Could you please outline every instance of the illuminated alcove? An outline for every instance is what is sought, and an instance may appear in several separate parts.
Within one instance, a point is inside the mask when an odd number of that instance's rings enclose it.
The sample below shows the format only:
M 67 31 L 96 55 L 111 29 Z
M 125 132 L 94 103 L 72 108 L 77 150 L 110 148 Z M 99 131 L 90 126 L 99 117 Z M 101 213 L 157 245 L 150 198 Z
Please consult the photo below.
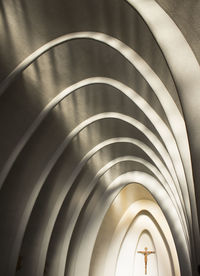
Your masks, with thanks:
M 166 240 L 164 240 L 164 234 L 160 228 L 159 230 L 159 225 L 155 223 L 151 217 L 150 213 L 146 213 L 141 212 L 137 216 L 131 226 L 127 232 L 120 248 L 115 275 L 120 276 L 124 274 L 129 275 L 149 275 L 158 276 L 156 275 L 170 276 L 175 275 L 174 271 L 174 267 L 169 247 Z M 145 247 L 147 247 L 147 250 L 155 252 L 156 254 L 147 256 L 147 268 L 145 272 L 145 268 L 144 255 L 139 254 L 138 251 L 145 252 Z M 145 201 L 141 202 L 145 206 Z M 152 207 L 155 208 L 155 206 Z
M 159 275 L 158 271 L 160 270 L 158 269 L 159 265 L 157 255 L 159 254 L 157 248 L 155 248 L 154 241 L 149 231 L 143 231 L 141 234 L 137 244 L 136 249 L 134 253 L 133 272 L 134 270 L 133 275 L 152 275 L 156 276 Z M 146 217 L 142 217 L 145 221 L 146 222 L 150 218 Z M 171 275 L 170 266 L 169 267 L 169 274 L 167 275 Z M 164 246 L 162 249 L 165 250 Z M 167 263 L 166 260 L 165 263 Z
M 90 264 L 90 276 L 98 276 L 102 275 L 107 276 L 130 276 L 156 275 L 169 276 L 180 276 L 180 271 L 178 258 L 173 238 L 170 229 L 162 211 L 153 197 L 142 185 L 133 183 L 127 186 L 121 191 L 112 203 L 104 218 L 98 233 Z M 145 270 L 144 255 L 137 253 L 146 247 L 156 253 L 148 257 L 147 270 L 147 274 L 145 274 Z

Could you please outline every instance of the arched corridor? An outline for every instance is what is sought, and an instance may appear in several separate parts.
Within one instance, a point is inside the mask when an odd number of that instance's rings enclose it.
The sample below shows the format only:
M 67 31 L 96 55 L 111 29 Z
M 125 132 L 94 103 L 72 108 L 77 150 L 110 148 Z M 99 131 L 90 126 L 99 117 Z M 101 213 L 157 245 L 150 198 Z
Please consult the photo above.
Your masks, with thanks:
M 200 51 L 199 47 L 200 37 L 200 3 L 195 0 L 122 0 L 52 1 L 2 0 L 0 4 L 1 15 L 0 20 L 0 124 L 1 128 L 0 143 L 0 275 L 5 276 L 153 276 L 197 276 L 200 272 L 200 236 L 199 231 L 200 205 L 199 201 L 200 189 L 199 167 L 200 161 L 200 95 Z

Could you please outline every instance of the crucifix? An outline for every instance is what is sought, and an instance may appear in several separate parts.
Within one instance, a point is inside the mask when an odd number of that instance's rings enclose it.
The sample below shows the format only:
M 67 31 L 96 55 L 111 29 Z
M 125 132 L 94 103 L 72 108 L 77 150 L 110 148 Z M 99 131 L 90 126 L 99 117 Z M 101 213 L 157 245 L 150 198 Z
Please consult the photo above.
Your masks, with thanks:
M 146 250 L 144 251 L 137 251 L 137 253 L 140 253 L 144 255 L 145 269 L 145 276 L 147 273 L 147 256 L 151 254 L 155 254 L 155 251 L 148 251 L 148 248 L 147 247 L 143 248 Z

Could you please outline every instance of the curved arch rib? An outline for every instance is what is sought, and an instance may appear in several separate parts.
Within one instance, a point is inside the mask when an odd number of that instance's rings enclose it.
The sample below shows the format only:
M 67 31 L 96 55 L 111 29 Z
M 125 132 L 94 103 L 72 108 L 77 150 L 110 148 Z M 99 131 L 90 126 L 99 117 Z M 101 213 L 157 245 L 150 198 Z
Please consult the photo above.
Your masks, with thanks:
M 199 127 L 200 115 L 199 111 L 200 101 L 199 93 L 200 89 L 200 67 L 189 45 L 181 32 L 177 26 L 162 8 L 153 0 L 143 0 L 139 1 L 135 0 L 125 0 L 137 10 L 147 24 L 153 34 L 163 53 L 169 66 L 172 75 L 175 81 L 184 111 L 186 123 L 189 128 L 189 135 L 192 139 L 190 145 L 194 159 L 198 162 L 200 161 L 199 132 Z M 187 180 L 191 206 L 192 210 L 192 222 L 195 240 L 194 243 L 194 247 L 196 250 L 195 258 L 199 259 L 199 251 L 200 237 L 197 213 L 197 209 L 196 202 L 193 179 L 189 146 L 184 149 L 184 145 L 179 147 L 183 159 Z M 196 177 L 196 182 L 199 183 L 199 178 Z M 182 145 L 181 140 L 179 145 Z

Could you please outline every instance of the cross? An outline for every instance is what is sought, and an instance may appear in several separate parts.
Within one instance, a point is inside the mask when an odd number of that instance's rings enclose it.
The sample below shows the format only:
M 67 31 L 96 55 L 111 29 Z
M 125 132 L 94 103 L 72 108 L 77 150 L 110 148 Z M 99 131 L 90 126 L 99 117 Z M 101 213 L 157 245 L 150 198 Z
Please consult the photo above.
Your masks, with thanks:
M 137 251 L 137 253 L 140 253 L 144 255 L 145 269 L 145 276 L 147 273 L 147 256 L 151 254 L 154 254 L 156 252 L 154 251 L 146 251 L 149 249 L 147 247 L 143 248 L 146 250 L 144 251 Z

